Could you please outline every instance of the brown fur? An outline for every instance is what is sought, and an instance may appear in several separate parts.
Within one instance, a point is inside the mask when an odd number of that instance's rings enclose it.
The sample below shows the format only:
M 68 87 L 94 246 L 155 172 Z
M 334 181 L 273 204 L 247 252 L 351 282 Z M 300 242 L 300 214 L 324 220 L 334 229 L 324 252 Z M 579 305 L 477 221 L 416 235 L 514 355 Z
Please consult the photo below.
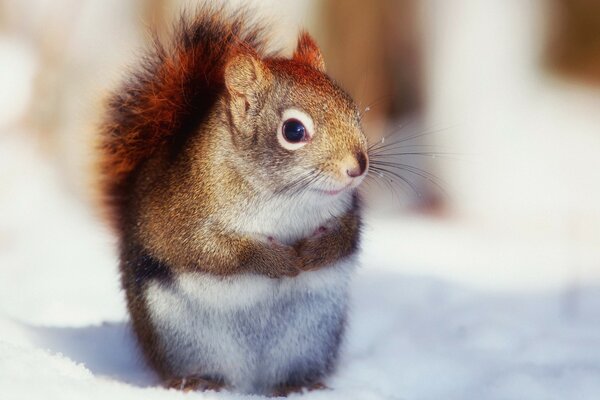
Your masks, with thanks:
M 357 195 L 346 213 L 330 220 L 326 228 L 289 243 L 258 237 L 239 229 L 238 222 L 256 210 L 266 195 L 303 198 L 301 192 L 295 194 L 291 168 L 296 165 L 313 168 L 333 179 L 347 179 L 340 163 L 352 168 L 367 168 L 358 156 L 366 152 L 366 142 L 359 125 L 358 111 L 350 97 L 325 75 L 322 55 L 310 36 L 302 32 L 291 60 L 267 56 L 261 27 L 249 23 L 245 13 L 229 15 L 220 10 L 206 10 L 190 23 L 183 18 L 171 44 L 157 44 L 142 66 L 110 99 L 106 121 L 101 130 L 101 186 L 107 208 L 120 237 L 122 279 L 135 332 L 147 360 L 165 380 L 180 378 L 172 375 L 149 317 L 143 293 L 144 284 L 151 279 L 170 279 L 172 275 L 187 271 L 200 271 L 217 275 L 254 273 L 276 278 L 325 267 L 353 254 L 358 246 L 360 230 L 360 209 Z M 274 134 L 283 110 L 296 105 L 310 113 L 319 131 L 310 144 L 292 153 L 278 145 Z
M 316 43 L 310 35 L 306 31 L 302 31 L 298 40 L 298 45 L 293 55 L 292 59 L 301 63 L 306 64 L 321 72 L 325 73 L 325 63 L 322 55 Z

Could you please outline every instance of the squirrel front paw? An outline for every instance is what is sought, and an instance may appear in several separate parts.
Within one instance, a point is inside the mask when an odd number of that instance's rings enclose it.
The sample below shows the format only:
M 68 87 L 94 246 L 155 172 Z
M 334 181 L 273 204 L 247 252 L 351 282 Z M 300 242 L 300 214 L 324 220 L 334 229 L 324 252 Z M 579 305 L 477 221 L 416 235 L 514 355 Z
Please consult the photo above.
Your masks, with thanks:
M 266 243 L 268 248 L 265 256 L 267 265 L 265 269 L 265 274 L 269 277 L 275 279 L 285 277 L 296 277 L 302 270 L 302 263 L 295 248 L 287 245 L 281 242 L 272 236 L 265 236 L 261 239 Z
M 301 241 L 296 244 L 295 248 L 302 264 L 302 271 L 313 271 L 327 266 L 336 261 L 340 256 L 339 252 L 340 244 L 339 230 L 333 222 L 325 225 L 320 226 L 314 231 L 312 235 Z
M 301 262 L 295 249 L 289 246 L 281 245 L 277 250 L 277 258 L 272 265 L 273 267 L 268 275 L 271 279 L 272 278 L 295 277 L 303 271 Z
M 329 228 L 326 226 L 320 226 L 316 229 L 315 229 L 310 237 L 311 238 L 317 238 L 322 236 L 326 233 L 328 232 Z
M 301 267 L 302 271 L 310 271 L 318 269 L 322 266 L 320 262 L 320 257 L 322 250 L 320 247 L 319 239 L 323 234 L 317 236 L 313 236 L 308 239 L 306 239 L 297 245 L 296 248 L 297 253 L 301 261 Z
M 315 229 L 309 239 L 315 239 L 323 236 L 339 227 L 339 222 L 333 219 L 326 222 Z

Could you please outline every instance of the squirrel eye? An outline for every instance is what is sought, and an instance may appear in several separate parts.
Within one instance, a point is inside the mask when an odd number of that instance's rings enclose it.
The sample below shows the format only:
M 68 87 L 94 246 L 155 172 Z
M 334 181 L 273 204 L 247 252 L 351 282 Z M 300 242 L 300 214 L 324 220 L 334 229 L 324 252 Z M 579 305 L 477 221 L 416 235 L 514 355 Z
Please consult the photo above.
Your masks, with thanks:
M 287 120 L 283 123 L 282 130 L 283 137 L 290 143 L 298 143 L 306 139 L 306 129 L 304 125 L 298 119 L 292 118 Z
M 277 132 L 277 140 L 280 146 L 289 151 L 295 151 L 308 144 L 311 140 L 314 134 L 314 123 L 311 117 L 303 111 L 294 108 L 290 108 L 283 111 Z

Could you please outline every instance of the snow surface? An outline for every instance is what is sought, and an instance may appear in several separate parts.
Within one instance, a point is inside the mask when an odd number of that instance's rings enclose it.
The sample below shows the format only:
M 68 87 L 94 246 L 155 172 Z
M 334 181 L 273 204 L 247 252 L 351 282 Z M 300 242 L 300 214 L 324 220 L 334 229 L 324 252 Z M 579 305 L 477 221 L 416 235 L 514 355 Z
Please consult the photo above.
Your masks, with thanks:
M 600 286 L 564 288 L 557 284 L 545 288 L 492 290 L 484 279 L 478 284 L 458 265 L 448 265 L 448 271 L 457 270 L 456 275 L 418 276 L 419 265 L 404 256 L 413 248 L 438 253 L 457 241 L 457 232 L 443 222 L 412 217 L 368 217 L 361 268 L 354 282 L 351 324 L 338 372 L 327 381 L 330 390 L 291 396 L 317 399 L 600 399 Z M 228 392 L 184 393 L 161 388 L 153 374 L 142 364 L 127 322 L 123 298 L 119 288 L 113 240 L 91 216 L 85 206 L 69 195 L 49 162 L 40 156 L 25 135 L 0 134 L 0 394 L 1 399 L 176 399 L 232 399 L 253 398 Z M 497 262 L 485 263 L 485 249 L 477 248 L 482 271 L 498 269 Z M 463 256 L 469 254 L 468 239 L 461 238 Z M 456 253 L 447 258 L 450 264 L 460 262 Z M 436 262 L 435 257 L 424 257 L 419 262 Z M 423 265 L 423 271 L 436 270 Z M 531 261 L 545 262 L 532 256 Z

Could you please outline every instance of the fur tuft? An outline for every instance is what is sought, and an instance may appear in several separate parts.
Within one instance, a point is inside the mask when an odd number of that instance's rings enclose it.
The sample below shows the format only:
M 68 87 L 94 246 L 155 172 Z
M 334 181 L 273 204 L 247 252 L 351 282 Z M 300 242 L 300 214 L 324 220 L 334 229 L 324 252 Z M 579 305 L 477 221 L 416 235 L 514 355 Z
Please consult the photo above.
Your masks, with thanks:
M 231 55 L 245 49 L 264 57 L 266 42 L 263 29 L 259 24 L 247 22 L 252 20 L 244 10 L 229 14 L 222 9 L 211 9 L 203 11 L 193 19 L 182 16 L 170 43 L 163 45 L 157 40 L 142 64 L 109 99 L 106 116 L 101 130 L 100 155 L 100 192 L 107 210 L 114 220 L 120 215 L 126 196 L 125 190 L 128 180 L 135 172 L 136 168 L 158 150 L 168 148 L 176 152 L 206 117 L 224 87 L 224 67 Z
M 318 46 L 313 38 L 306 31 L 302 31 L 299 36 L 297 47 L 293 55 L 293 59 L 298 62 L 308 65 L 321 72 L 325 73 L 326 69 L 324 59 Z

